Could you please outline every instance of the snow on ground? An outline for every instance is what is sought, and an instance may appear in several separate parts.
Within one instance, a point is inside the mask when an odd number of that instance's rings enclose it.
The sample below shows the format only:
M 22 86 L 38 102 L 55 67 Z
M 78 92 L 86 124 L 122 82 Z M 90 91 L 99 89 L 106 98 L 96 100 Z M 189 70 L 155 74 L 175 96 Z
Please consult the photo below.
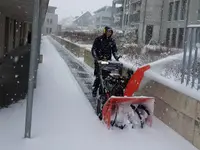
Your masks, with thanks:
M 23 139 L 25 114 L 25 101 L 20 102 L 0 111 L 0 149 L 5 150 L 67 150 L 100 150 L 104 149 L 109 150 L 120 150 L 124 149 L 129 150 L 133 149 L 146 150 L 146 149 L 153 150 L 197 150 L 192 145 L 156 119 L 152 128 L 133 130 L 125 130 L 121 131 L 117 130 L 108 130 L 97 118 L 88 101 L 85 97 L 66 64 L 52 45 L 45 37 L 42 44 L 42 53 L 44 56 L 44 62 L 39 66 L 37 86 L 34 96 L 33 118 L 32 133 L 32 139 Z

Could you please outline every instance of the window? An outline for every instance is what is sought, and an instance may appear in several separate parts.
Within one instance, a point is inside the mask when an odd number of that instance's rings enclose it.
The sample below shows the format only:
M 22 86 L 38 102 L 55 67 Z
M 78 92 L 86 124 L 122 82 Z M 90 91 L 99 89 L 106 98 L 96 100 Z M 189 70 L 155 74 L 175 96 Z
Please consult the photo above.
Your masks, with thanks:
M 178 20 L 178 15 L 179 9 L 180 1 L 176 1 L 175 4 L 175 9 L 174 16 L 174 20 Z
M 47 27 L 46 30 L 47 35 L 49 31 Z
M 178 43 L 178 48 L 182 48 L 183 46 L 183 42 L 184 32 L 184 28 L 179 28 L 179 32 Z
M 181 13 L 180 19 L 183 20 L 185 19 L 186 8 L 187 0 L 182 0 Z
M 129 19 L 130 23 L 136 23 L 140 21 L 140 11 L 136 12 L 138 13 L 132 14 L 131 14 L 129 18 L 130 18 L 130 21 Z
M 49 19 L 47 19 L 47 23 L 49 24 Z
M 200 20 L 200 9 L 198 9 L 198 18 L 196 19 Z
M 126 5 L 125 3 L 126 7 L 129 3 L 129 0 L 126 0 Z
M 50 23 L 51 25 L 53 21 L 51 20 L 53 19 L 50 19 Z
M 200 0 L 199 1 L 199 7 L 198 12 L 198 16 L 197 20 L 200 20 Z
M 52 28 L 49 28 L 49 33 L 52 33 Z
M 133 12 L 136 11 L 136 4 L 132 4 Z
M 169 46 L 170 38 L 170 30 L 171 32 L 170 28 L 167 29 L 166 40 L 166 46 Z
M 124 15 L 126 16 L 125 19 L 125 25 L 128 25 L 128 15 Z
M 145 43 L 146 44 L 148 44 L 152 38 L 153 34 L 154 26 L 152 25 L 147 25 L 146 28 Z
M 174 4 L 174 2 L 170 2 L 169 5 L 168 19 L 168 21 L 171 21 L 172 17 L 173 8 Z
M 109 17 L 102 17 L 102 20 L 109 21 L 112 19 Z
M 171 46 L 174 47 L 176 46 L 176 38 L 177 32 L 177 28 L 173 28 L 172 33 L 172 37 Z

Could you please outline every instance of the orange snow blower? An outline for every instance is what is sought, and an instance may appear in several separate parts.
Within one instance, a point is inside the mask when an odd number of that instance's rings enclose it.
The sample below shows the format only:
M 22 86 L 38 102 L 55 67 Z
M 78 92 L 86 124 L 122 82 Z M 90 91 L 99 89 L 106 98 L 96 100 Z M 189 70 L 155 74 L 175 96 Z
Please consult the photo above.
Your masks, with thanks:
M 127 79 L 127 78 L 122 77 L 122 70 L 123 64 L 119 62 L 107 62 L 99 61 L 100 71 L 100 78 L 101 82 L 99 92 L 99 97 L 97 101 L 97 114 L 101 120 L 105 122 L 108 128 L 115 126 L 124 129 L 129 123 L 134 129 L 135 123 L 135 119 L 138 118 L 140 123 L 141 128 L 143 128 L 145 124 L 152 125 L 152 117 L 154 109 L 154 97 L 136 96 L 133 95 L 139 88 L 145 72 L 150 69 L 150 64 L 137 69 L 135 73 Z

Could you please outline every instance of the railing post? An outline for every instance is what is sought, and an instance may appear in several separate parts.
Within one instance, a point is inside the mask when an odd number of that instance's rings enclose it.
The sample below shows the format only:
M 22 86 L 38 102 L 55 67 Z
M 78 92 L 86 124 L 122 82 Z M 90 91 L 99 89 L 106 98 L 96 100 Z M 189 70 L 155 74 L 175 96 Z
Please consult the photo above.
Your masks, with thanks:
M 186 85 L 188 85 L 190 80 L 191 73 L 191 69 L 192 57 L 193 41 L 193 34 L 194 28 L 191 28 L 190 34 L 190 38 L 187 40 L 191 40 L 188 42 L 190 43 L 189 50 L 188 64 L 187 67 L 187 80 Z
M 196 43 L 198 42 L 198 38 L 199 34 L 198 36 L 199 32 L 198 34 L 199 31 L 197 27 L 194 31 L 195 35 L 194 33 L 195 40 L 194 41 L 195 52 L 193 65 L 192 70 L 193 70 L 192 79 L 192 88 L 194 88 L 195 83 L 195 79 L 197 79 L 196 74 L 197 65 L 197 61 L 198 49 Z
M 186 15 L 185 25 L 184 30 L 184 34 L 183 47 L 184 51 L 183 56 L 182 72 L 181 83 L 185 82 L 184 81 L 185 75 L 185 69 L 186 59 L 187 47 L 186 49 L 187 44 L 187 40 L 186 40 L 188 32 L 187 29 L 188 23 L 189 17 L 188 19 L 189 15 L 190 1 L 191 0 L 187 0 L 187 4 Z

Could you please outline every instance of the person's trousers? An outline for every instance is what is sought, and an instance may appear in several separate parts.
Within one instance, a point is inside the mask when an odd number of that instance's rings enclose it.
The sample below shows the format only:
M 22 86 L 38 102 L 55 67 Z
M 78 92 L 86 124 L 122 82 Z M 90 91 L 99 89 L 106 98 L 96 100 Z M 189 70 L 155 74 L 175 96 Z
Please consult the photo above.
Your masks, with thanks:
M 95 80 L 93 84 L 93 87 L 95 91 L 97 91 L 99 87 L 100 83 L 99 71 L 99 67 L 98 62 L 95 61 L 94 64 L 94 72 Z

